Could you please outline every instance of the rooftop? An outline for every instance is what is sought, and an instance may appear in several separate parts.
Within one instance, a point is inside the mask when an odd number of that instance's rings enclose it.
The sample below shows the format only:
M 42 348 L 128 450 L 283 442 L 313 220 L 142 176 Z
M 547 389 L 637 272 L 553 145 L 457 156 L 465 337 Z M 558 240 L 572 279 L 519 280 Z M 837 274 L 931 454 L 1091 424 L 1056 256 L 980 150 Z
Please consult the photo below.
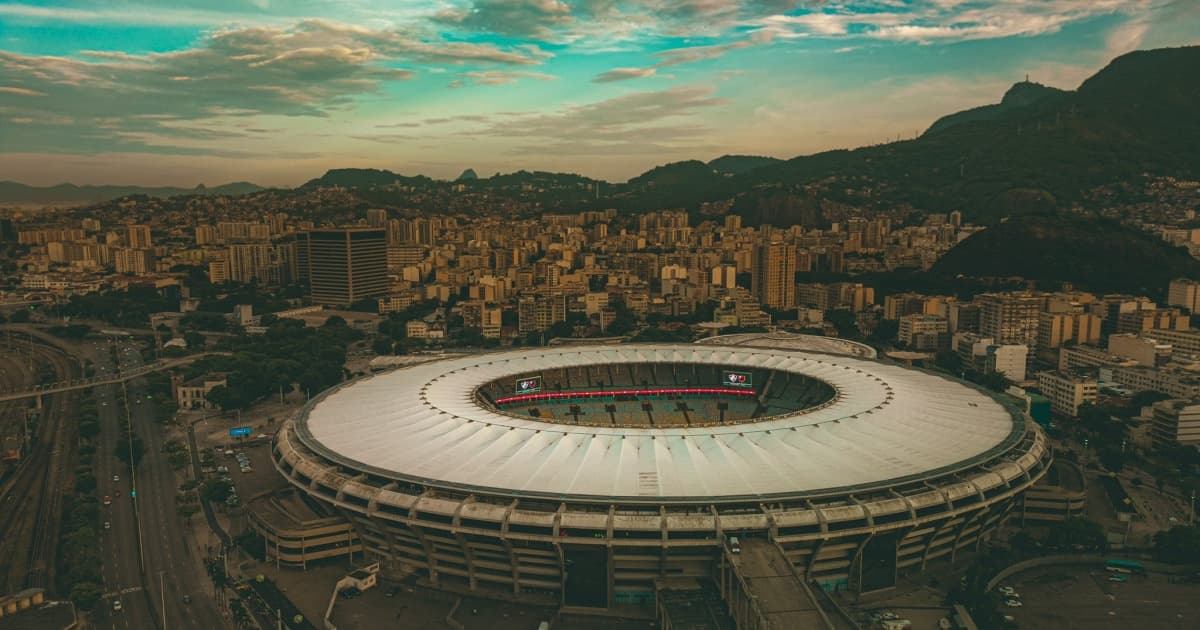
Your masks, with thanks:
M 460 357 L 379 373 L 341 386 L 311 401 L 296 423 L 297 434 L 307 447 L 346 466 L 382 477 L 461 490 L 529 497 L 671 501 L 729 501 L 867 490 L 970 467 L 1011 447 L 1024 435 L 1024 419 L 984 392 L 933 374 L 856 358 L 759 348 L 642 344 L 634 345 L 537 348 Z M 659 428 L 558 424 L 506 415 L 479 402 L 477 388 L 501 379 L 572 366 L 641 363 L 705 364 L 800 374 L 831 384 L 839 395 L 828 405 L 749 424 Z

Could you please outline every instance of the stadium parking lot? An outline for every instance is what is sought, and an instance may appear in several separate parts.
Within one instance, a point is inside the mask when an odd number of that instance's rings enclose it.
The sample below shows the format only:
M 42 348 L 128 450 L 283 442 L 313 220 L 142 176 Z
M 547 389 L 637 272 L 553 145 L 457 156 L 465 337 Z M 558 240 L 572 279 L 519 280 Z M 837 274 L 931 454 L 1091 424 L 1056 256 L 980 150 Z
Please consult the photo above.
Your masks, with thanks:
M 1013 616 L 1021 628 L 1088 629 L 1121 629 L 1136 628 L 1140 630 L 1191 629 L 1200 627 L 1200 584 L 1170 584 L 1166 576 L 1153 573 L 1145 577 L 1132 577 L 1125 583 L 1110 583 L 1106 571 L 1064 567 L 1046 567 L 1024 572 L 1005 582 L 1020 593 L 1024 605 L 1019 608 L 1006 608 L 1004 614 Z

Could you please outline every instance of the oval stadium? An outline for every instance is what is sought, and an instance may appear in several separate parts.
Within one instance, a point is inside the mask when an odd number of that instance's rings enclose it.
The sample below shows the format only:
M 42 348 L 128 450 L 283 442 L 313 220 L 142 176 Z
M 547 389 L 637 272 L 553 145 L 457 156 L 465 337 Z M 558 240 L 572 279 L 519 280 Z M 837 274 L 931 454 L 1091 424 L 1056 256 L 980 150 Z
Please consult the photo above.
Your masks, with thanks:
M 771 545 L 803 580 L 829 590 L 871 591 L 894 585 L 898 576 L 974 548 L 1016 507 L 1022 494 L 1044 475 L 1052 456 L 1044 435 L 1024 414 L 983 391 L 935 374 L 856 356 L 733 344 L 639 344 L 533 348 L 454 357 L 371 375 L 322 393 L 278 432 L 273 447 L 274 464 L 293 486 L 350 520 L 365 550 L 394 575 L 419 574 L 438 586 L 554 596 L 566 605 L 604 608 L 652 604 L 656 585 L 675 578 L 720 580 L 734 542 Z

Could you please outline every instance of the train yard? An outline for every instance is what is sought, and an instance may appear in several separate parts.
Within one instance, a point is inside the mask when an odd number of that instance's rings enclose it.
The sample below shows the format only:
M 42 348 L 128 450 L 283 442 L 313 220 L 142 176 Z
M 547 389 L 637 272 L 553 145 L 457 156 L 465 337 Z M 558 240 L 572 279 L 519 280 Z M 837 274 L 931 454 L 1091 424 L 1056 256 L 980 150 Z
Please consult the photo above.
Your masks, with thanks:
M 45 395 L 39 410 L 31 399 L 0 403 L 0 445 L 3 449 L 4 461 L 0 467 L 0 593 L 10 593 L 35 586 L 54 591 L 55 556 L 64 493 L 72 491 L 75 450 L 75 423 L 71 421 L 76 394 Z M 0 337 L 0 386 L 10 389 L 66 380 L 79 375 L 79 365 L 76 360 L 44 340 L 26 335 Z

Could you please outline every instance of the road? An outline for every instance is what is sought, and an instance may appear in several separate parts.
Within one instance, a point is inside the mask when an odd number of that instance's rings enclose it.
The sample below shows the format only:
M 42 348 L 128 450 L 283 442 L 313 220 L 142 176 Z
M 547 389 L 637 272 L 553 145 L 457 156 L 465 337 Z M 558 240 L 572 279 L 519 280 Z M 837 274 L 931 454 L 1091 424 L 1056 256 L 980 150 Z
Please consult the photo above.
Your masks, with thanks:
M 154 615 L 144 591 L 139 556 L 138 527 L 130 492 L 130 479 L 128 467 L 113 455 L 118 445 L 124 446 L 120 431 L 120 419 L 123 414 L 119 386 L 105 385 L 94 388 L 101 429 L 98 439 L 95 461 L 98 495 L 110 497 L 111 506 L 101 505 L 101 518 L 106 522 L 99 542 L 102 551 L 104 584 L 106 596 L 104 603 L 96 609 L 93 622 L 97 627 L 130 630 L 154 628 Z M 99 343 L 93 357 L 98 369 L 102 366 L 111 370 L 113 364 L 105 343 Z M 122 611 L 115 611 L 112 606 L 117 599 L 121 602 Z M 115 475 L 119 477 L 119 481 L 113 481 Z
M 226 626 L 213 598 L 211 584 L 203 567 L 203 555 L 193 537 L 188 535 L 187 527 L 176 511 L 176 497 L 181 479 L 172 468 L 163 449 L 167 440 L 155 418 L 155 412 L 142 378 L 126 384 L 131 425 L 135 434 L 142 437 L 145 444 L 145 455 L 136 472 L 137 488 L 147 585 L 153 595 L 163 627 L 169 629 L 215 630 Z M 120 370 L 137 369 L 141 364 L 141 356 L 133 344 L 122 344 Z M 184 595 L 190 596 L 191 603 L 184 603 Z
M 100 621 L 99 627 L 138 630 L 151 628 L 213 630 L 228 627 L 213 598 L 211 585 L 203 567 L 202 554 L 177 513 L 175 499 L 179 482 L 163 450 L 165 439 L 146 394 L 144 381 L 138 379 L 125 386 L 128 410 L 119 403 L 123 385 L 107 385 L 96 388 L 101 401 L 102 431 L 97 460 L 97 474 L 101 490 L 112 497 L 112 506 L 106 507 L 112 528 L 104 530 L 105 583 L 107 593 L 120 592 L 124 610 L 120 613 L 113 612 L 109 603 L 106 617 Z M 144 456 L 135 471 L 112 455 L 120 442 L 119 419 L 126 414 L 133 431 L 145 443 Z M 124 370 L 139 367 L 142 358 L 133 343 L 119 343 L 119 365 L 113 366 L 105 343 L 99 343 L 97 362 Z M 183 602 L 186 594 L 192 599 L 190 603 Z M 130 496 L 136 488 L 137 497 Z

